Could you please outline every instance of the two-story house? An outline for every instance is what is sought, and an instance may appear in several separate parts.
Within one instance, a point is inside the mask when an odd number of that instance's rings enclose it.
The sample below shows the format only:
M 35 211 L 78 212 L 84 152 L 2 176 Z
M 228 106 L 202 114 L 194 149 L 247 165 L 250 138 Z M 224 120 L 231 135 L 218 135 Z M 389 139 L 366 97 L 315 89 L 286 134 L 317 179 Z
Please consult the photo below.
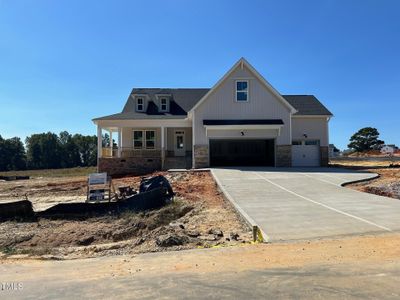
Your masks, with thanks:
M 175 168 L 199 168 L 225 166 L 270 166 L 279 167 L 302 166 L 326 166 L 328 162 L 329 130 L 328 123 L 333 114 L 313 95 L 282 95 L 267 82 L 260 73 L 251 66 L 245 59 L 241 58 L 212 88 L 133 88 L 121 113 L 93 119 L 98 128 L 98 169 L 113 174 L 133 173 L 138 174 L 157 170 Z M 104 130 L 109 132 L 112 140 L 116 137 L 117 147 L 103 147 L 102 134 Z

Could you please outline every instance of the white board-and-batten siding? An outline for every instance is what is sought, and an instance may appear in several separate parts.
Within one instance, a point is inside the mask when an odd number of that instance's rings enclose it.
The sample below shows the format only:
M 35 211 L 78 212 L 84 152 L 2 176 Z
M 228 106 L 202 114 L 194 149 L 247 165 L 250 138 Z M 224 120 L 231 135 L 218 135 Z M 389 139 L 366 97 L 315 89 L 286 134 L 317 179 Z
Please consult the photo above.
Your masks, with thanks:
M 265 87 L 257 77 L 244 66 L 243 68 L 239 67 L 231 73 L 229 77 L 225 79 L 219 87 L 208 96 L 206 100 L 197 107 L 194 111 L 195 144 L 200 145 L 208 144 L 208 139 L 206 135 L 206 130 L 203 124 L 203 119 L 213 119 L 217 120 L 224 119 L 281 119 L 284 123 L 277 140 L 277 145 L 287 145 L 291 144 L 290 124 L 290 113 L 289 108 L 282 103 L 274 94 Z M 248 102 L 236 102 L 236 80 L 247 80 L 249 83 Z M 226 131 L 227 136 L 231 135 Z M 264 138 L 269 138 L 269 135 Z

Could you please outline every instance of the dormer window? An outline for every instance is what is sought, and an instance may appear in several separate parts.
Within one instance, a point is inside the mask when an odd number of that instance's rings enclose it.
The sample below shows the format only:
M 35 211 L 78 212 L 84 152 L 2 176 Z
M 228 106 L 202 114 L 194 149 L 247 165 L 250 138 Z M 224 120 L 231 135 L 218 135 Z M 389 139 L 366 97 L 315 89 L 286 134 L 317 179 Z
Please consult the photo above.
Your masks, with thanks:
M 237 81 L 236 82 L 236 101 L 239 102 L 247 102 L 249 97 L 248 92 L 248 81 L 246 80 L 239 80 Z
M 168 110 L 168 99 L 164 97 L 163 97 L 161 98 L 160 99 L 160 112 L 167 112 Z
M 144 110 L 144 98 L 140 97 L 139 96 L 136 100 L 136 111 L 141 112 L 145 111 Z

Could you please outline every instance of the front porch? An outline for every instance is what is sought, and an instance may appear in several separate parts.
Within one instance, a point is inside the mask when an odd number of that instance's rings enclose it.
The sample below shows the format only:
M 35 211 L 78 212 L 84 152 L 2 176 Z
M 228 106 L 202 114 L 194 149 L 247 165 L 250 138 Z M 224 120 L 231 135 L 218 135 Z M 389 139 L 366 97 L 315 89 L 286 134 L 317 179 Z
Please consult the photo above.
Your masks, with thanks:
M 144 174 L 158 170 L 165 170 L 175 168 L 184 169 L 188 169 L 192 167 L 192 128 L 185 126 L 176 127 L 162 126 L 157 127 L 151 126 L 121 127 L 123 126 L 98 126 L 98 172 L 106 172 L 112 175 L 121 174 Z

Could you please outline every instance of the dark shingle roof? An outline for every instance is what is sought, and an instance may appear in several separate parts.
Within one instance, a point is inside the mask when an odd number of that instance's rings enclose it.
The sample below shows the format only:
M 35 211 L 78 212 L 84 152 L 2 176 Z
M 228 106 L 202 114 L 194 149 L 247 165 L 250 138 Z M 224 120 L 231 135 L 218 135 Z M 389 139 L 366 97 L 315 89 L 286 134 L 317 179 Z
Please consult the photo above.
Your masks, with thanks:
M 157 100 L 157 95 L 171 95 L 171 102 L 174 102 L 175 107 L 170 107 L 171 114 L 178 114 L 182 113 L 186 114 L 209 90 L 208 88 L 179 88 L 175 89 L 159 88 L 138 88 L 132 90 L 131 94 L 127 102 L 124 107 L 123 112 L 134 111 L 135 107 L 134 99 L 132 95 L 142 94 L 147 96 L 149 100 L 156 102 Z M 172 110 L 176 108 L 176 111 Z
M 207 88 L 174 88 L 176 89 L 168 88 L 134 88 L 131 93 L 121 113 L 115 114 L 94 119 L 95 120 L 115 120 L 138 119 L 181 119 L 186 117 L 189 110 L 210 90 Z M 170 95 L 170 103 L 169 112 L 165 113 L 163 112 L 159 112 L 155 102 L 157 102 L 157 95 Z M 148 103 L 146 112 L 135 112 L 135 100 L 133 95 L 146 95 Z
M 115 114 L 94 119 L 95 120 L 115 120 L 138 119 L 181 119 L 187 117 L 187 112 L 195 106 L 195 104 L 211 89 L 205 88 L 134 88 L 131 93 L 121 113 Z M 330 111 L 313 95 L 282 95 L 297 111 L 296 115 L 332 115 Z M 157 95 L 164 95 L 170 95 L 170 109 L 168 113 L 159 112 L 156 104 L 157 100 Z M 146 95 L 148 102 L 149 100 L 146 112 L 135 112 L 135 101 L 133 95 L 139 95 Z
M 329 115 L 331 116 L 332 114 L 315 96 L 311 95 L 282 95 L 298 112 L 294 114 L 297 115 Z

